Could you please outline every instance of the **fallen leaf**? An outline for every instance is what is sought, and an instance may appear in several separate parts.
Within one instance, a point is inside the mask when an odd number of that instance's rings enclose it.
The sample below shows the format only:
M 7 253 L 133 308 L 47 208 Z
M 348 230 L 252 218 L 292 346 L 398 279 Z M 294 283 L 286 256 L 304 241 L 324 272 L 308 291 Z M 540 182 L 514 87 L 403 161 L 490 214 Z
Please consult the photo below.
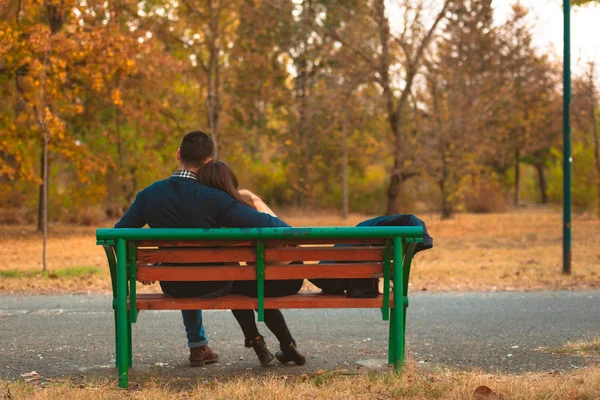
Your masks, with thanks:
M 502 400 L 502 397 L 493 391 L 493 390 L 486 386 L 480 386 L 475 389 L 473 396 L 472 395 L 473 400 Z

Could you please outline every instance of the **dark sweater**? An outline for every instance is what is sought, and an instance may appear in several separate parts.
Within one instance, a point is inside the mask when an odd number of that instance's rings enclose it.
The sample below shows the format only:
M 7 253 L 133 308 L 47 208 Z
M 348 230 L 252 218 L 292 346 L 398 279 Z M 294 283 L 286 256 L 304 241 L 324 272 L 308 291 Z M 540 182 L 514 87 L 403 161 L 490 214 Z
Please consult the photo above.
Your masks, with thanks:
M 140 228 L 147 224 L 151 228 L 180 228 L 259 227 L 290 227 L 286 223 L 277 218 L 258 211 L 240 202 L 224 192 L 201 184 L 193 179 L 173 176 L 165 180 L 159 181 L 139 192 L 134 202 L 128 211 L 115 226 L 115 228 Z M 214 297 L 227 294 L 231 287 L 231 282 L 189 282 L 161 281 L 161 287 L 164 293 L 173 297 L 205 297 Z
M 151 228 L 206 228 L 229 227 L 289 227 L 286 223 L 275 217 L 259 212 L 248 206 L 241 203 L 224 192 L 201 184 L 193 179 L 178 177 L 171 177 L 155 183 L 138 193 L 134 202 L 128 211 L 115 226 L 115 228 L 140 228 L 147 224 Z

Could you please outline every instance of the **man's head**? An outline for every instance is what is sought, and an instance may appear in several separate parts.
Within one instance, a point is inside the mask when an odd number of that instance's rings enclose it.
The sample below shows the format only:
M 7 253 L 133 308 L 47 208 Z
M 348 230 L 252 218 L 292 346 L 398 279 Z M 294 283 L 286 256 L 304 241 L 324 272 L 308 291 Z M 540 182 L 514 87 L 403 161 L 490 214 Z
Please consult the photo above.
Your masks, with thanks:
M 201 131 L 193 131 L 185 135 L 177 152 L 177 158 L 180 165 L 180 169 L 186 169 L 196 171 L 211 160 L 214 154 L 214 143 L 210 137 L 205 133 Z

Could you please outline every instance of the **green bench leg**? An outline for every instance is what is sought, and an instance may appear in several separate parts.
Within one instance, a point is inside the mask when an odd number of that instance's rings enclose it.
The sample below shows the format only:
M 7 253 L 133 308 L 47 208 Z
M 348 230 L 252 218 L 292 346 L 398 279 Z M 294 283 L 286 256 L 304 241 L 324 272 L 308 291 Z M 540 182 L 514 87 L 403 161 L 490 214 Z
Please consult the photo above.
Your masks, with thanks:
M 123 388 L 128 388 L 128 374 L 130 347 L 129 323 L 127 309 L 127 298 L 126 243 L 124 239 L 118 239 L 116 251 L 117 259 L 117 338 L 116 340 L 117 344 L 117 360 L 116 358 L 117 365 L 119 386 Z
M 395 339 L 394 326 L 394 314 L 392 313 L 389 319 L 389 327 L 388 360 L 388 364 L 393 365 L 394 363 L 394 352 L 395 344 L 394 337 Z
M 131 329 L 132 331 L 132 325 L 131 321 L 129 317 L 130 312 L 128 312 L 127 324 L 128 342 L 128 368 L 132 368 L 132 334 Z
M 404 363 L 405 343 L 405 317 L 404 286 L 404 277 L 402 269 L 403 259 L 403 241 L 401 237 L 396 237 L 394 240 L 394 285 L 393 289 L 394 293 L 394 307 L 392 311 L 392 319 L 391 324 L 393 327 L 393 337 L 390 338 L 393 343 L 393 353 L 394 369 L 397 373 L 401 372 L 402 367 Z
M 116 368 L 118 368 L 119 362 L 119 357 L 120 351 L 119 344 L 117 339 L 118 337 L 118 312 L 115 306 L 113 311 L 114 317 L 115 337 L 115 347 L 116 351 L 115 358 L 115 364 Z

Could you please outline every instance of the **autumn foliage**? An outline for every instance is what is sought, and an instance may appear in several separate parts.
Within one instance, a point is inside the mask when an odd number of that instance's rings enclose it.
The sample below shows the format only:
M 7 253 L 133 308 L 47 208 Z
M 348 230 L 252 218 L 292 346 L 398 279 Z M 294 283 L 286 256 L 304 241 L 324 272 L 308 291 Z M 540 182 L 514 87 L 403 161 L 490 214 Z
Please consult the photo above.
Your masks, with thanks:
M 525 8 L 517 4 L 506 21 L 496 21 L 491 0 L 443 1 L 436 6 L 424 1 L 401 0 L 393 5 L 383 0 L 342 1 L 238 0 L 133 1 L 7 0 L 0 7 L 0 223 L 37 220 L 42 189 L 44 136 L 48 136 L 49 219 L 91 224 L 120 216 L 140 189 L 174 170 L 174 153 L 183 133 L 198 128 L 209 132 L 217 143 L 218 157 L 229 161 L 243 183 L 275 205 L 376 213 L 424 210 L 440 211 L 445 218 L 460 210 L 500 211 L 509 203 L 560 203 L 561 115 L 560 66 L 553 54 L 545 54 L 533 46 L 531 21 Z M 600 166 L 598 120 L 598 93 L 593 65 L 574 82 L 574 174 L 574 204 L 581 209 L 600 210 Z

